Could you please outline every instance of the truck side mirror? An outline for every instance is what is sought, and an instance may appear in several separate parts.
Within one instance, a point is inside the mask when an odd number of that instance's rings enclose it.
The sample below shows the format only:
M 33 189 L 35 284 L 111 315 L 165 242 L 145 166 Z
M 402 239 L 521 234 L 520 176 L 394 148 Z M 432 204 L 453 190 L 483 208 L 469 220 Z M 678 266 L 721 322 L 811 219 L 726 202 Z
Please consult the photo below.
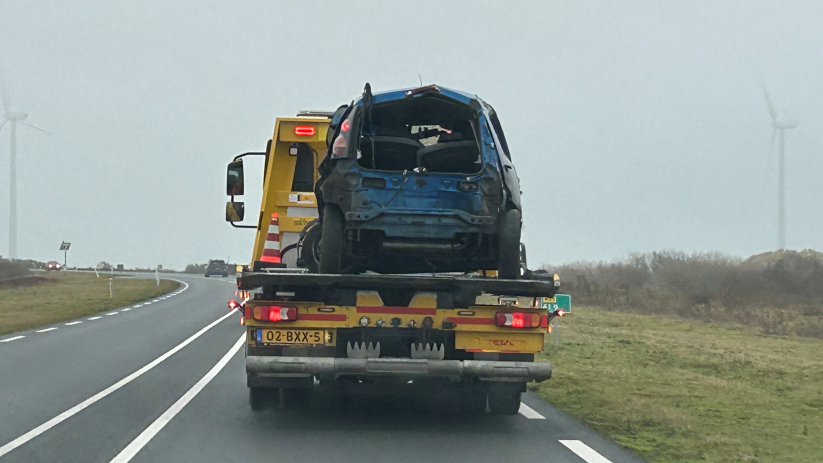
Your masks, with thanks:
M 227 170 L 227 195 L 234 196 L 239 196 L 244 194 L 244 172 L 242 159 L 238 159 L 228 164 Z
M 226 222 L 241 222 L 244 217 L 244 202 L 230 202 L 232 201 L 226 203 Z

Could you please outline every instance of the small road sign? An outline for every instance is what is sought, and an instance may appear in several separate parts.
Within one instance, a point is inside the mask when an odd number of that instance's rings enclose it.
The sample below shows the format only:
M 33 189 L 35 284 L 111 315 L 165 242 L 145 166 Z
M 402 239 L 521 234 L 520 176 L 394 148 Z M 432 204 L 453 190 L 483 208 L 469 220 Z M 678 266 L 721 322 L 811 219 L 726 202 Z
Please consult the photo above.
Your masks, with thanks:
M 550 313 L 551 312 L 562 309 L 567 313 L 570 313 L 571 309 L 571 299 L 570 295 L 560 294 L 556 294 L 554 298 L 541 298 L 541 308 L 547 309 Z
M 68 251 L 70 247 L 71 243 L 69 242 L 62 242 L 62 243 L 59 250 L 64 251 Z

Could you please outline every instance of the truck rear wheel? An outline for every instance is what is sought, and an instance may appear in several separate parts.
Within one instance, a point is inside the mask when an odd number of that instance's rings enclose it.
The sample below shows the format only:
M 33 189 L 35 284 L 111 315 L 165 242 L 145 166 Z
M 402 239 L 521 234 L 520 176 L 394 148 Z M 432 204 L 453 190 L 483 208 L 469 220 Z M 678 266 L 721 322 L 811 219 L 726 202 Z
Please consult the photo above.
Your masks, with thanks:
M 320 240 L 320 255 L 319 272 L 323 274 L 342 274 L 341 269 L 344 239 L 344 218 L 340 209 L 336 205 L 328 204 L 324 208 L 322 226 L 322 234 Z
M 487 394 L 485 391 L 473 390 L 464 391 L 461 395 L 461 411 L 463 414 L 474 415 L 479 415 L 485 413 L 487 404 Z
M 520 276 L 520 249 L 521 227 L 521 218 L 520 211 L 516 209 L 508 209 L 500 216 L 498 232 L 499 244 L 499 253 L 498 278 L 503 279 L 518 279 Z
M 255 411 L 260 411 L 269 408 L 273 408 L 277 405 L 279 397 L 279 389 L 252 387 L 248 387 L 248 393 L 250 408 Z
M 500 391 L 490 391 L 488 395 L 488 403 L 491 413 L 498 415 L 514 415 L 518 413 L 521 403 L 521 393 L 510 391 L 502 390 Z

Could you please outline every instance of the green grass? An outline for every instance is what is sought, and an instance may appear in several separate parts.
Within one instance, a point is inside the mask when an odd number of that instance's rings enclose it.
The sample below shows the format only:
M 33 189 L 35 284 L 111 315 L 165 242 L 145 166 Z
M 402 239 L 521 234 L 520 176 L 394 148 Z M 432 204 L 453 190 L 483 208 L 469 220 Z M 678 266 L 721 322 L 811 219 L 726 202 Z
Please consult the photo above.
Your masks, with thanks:
M 573 314 L 563 318 L 560 325 L 561 345 L 556 349 L 549 334 L 543 360 L 553 361 L 554 373 L 552 379 L 539 385 L 539 393 L 551 403 L 652 462 L 823 462 L 823 340 L 759 334 L 749 329 L 730 329 L 665 317 L 612 312 L 575 306 Z
M 10 333 L 80 317 L 128 305 L 156 297 L 176 289 L 180 283 L 168 280 L 161 280 L 159 287 L 154 279 L 140 279 L 127 277 L 115 278 L 113 282 L 114 298 L 109 297 L 109 275 L 102 275 L 98 278 L 94 274 L 61 272 L 56 273 L 40 274 L 33 278 L 36 284 L 28 286 L 11 286 L 7 284 L 0 286 L 0 334 Z

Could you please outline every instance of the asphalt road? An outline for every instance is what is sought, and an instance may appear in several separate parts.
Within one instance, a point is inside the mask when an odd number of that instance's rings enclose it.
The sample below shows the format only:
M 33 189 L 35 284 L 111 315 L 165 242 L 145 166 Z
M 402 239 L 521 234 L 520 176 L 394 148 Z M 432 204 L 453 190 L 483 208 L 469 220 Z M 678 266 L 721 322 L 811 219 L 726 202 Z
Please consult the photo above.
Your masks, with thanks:
M 526 394 L 520 414 L 508 417 L 493 416 L 465 417 L 430 412 L 404 399 L 333 398 L 315 394 L 311 410 L 271 410 L 253 413 L 248 405 L 238 313 L 229 314 L 225 304 L 235 290 L 229 279 L 183 276 L 181 290 L 145 305 L 139 305 L 34 330 L 0 337 L 0 462 L 225 462 L 229 461 L 338 462 L 501 462 L 614 463 L 643 462 L 639 458 L 567 416 L 533 394 Z

